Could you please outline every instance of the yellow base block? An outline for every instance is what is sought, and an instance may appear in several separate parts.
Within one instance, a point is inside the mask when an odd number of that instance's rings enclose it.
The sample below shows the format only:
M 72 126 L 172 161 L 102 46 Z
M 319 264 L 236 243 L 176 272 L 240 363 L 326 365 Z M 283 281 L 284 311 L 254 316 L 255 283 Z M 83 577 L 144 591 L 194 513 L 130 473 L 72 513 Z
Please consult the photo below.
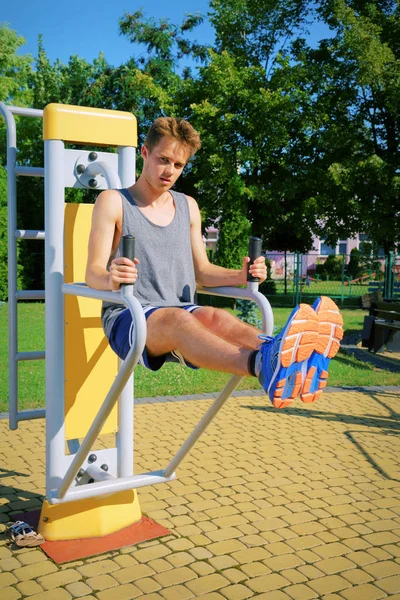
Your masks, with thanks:
M 142 515 L 136 490 L 129 490 L 109 495 L 56 505 L 51 505 L 45 500 L 42 507 L 38 530 L 46 541 L 58 541 L 97 537 L 102 537 L 114 533 L 139 521 Z

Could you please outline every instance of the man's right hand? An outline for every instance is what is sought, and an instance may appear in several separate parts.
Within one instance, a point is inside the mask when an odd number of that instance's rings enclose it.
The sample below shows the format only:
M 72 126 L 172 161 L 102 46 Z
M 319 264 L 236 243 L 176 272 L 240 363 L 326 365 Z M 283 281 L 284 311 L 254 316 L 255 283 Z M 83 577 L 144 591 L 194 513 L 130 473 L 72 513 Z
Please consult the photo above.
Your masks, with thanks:
M 136 266 L 140 262 L 135 258 L 133 262 L 127 258 L 123 257 L 120 257 L 113 260 L 110 265 L 110 272 L 109 276 L 110 280 L 110 285 L 112 290 L 119 290 L 121 284 L 133 284 L 137 281 L 138 272 Z

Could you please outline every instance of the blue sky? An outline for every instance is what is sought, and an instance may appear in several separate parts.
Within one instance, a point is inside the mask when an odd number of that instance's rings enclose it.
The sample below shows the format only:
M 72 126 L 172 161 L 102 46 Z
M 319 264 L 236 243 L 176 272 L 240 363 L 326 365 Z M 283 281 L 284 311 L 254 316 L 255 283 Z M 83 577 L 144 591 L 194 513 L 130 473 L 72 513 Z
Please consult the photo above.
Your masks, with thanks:
M 166 17 L 178 25 L 183 21 L 185 13 L 200 12 L 205 15 L 208 9 L 208 0 L 193 0 L 189 2 L 182 0 L 175 0 L 168 2 L 161 0 L 150 0 L 139 2 L 132 0 L 84 0 L 80 2 L 66 2 L 54 0 L 17 0 L 4 3 L 0 12 L 0 21 L 6 23 L 26 39 L 27 43 L 21 51 L 36 56 L 38 34 L 42 33 L 45 49 L 52 63 L 57 58 L 66 63 L 71 55 L 76 54 L 91 62 L 102 50 L 108 62 L 115 66 L 127 61 L 134 52 L 134 46 L 124 37 L 119 35 L 118 22 L 126 12 L 133 12 L 143 7 L 146 16 L 159 17 Z M 213 43 L 213 32 L 211 26 L 207 22 L 197 28 L 195 38 L 203 43 Z
M 138 50 L 124 37 L 119 35 L 118 21 L 127 12 L 133 12 L 143 7 L 146 16 L 169 18 L 173 23 L 180 24 L 185 14 L 199 12 L 206 15 L 208 8 L 208 0 L 193 0 L 189 2 L 182 0 L 173 0 L 169 2 L 162 0 L 147 0 L 147 2 L 131 0 L 85 0 L 73 3 L 54 0 L 16 0 L 3 3 L 0 15 L 0 21 L 8 24 L 27 40 L 19 53 L 30 53 L 36 57 L 38 34 L 43 34 L 44 46 L 51 63 L 58 58 L 65 64 L 73 53 L 91 62 L 102 50 L 109 64 L 118 65 L 127 61 Z M 213 42 L 213 31 L 209 23 L 205 22 L 196 29 L 192 37 L 205 44 Z M 311 38 L 313 40 L 330 35 L 324 26 L 318 25 L 313 27 Z

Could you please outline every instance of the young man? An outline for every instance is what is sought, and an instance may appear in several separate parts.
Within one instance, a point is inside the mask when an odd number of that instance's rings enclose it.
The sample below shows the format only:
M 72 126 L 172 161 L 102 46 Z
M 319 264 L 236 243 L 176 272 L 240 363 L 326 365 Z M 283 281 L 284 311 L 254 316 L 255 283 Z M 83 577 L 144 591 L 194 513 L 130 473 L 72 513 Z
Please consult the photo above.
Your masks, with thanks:
M 195 199 L 171 190 L 190 158 L 200 147 L 200 136 L 186 120 L 162 117 L 156 120 L 151 127 L 141 150 L 143 170 L 136 183 L 126 190 L 105 190 L 97 198 L 93 213 L 86 278 L 87 285 L 97 289 L 118 291 L 122 283 L 135 284 L 134 293 L 141 303 L 147 320 L 147 341 L 141 364 L 152 370 L 158 370 L 166 360 L 179 361 L 192 368 L 202 367 L 236 374 L 257 376 L 275 407 L 287 406 L 299 393 L 303 401 L 313 401 L 321 392 L 329 359 L 338 351 L 341 332 L 341 318 L 335 304 L 327 298 L 321 300 L 316 311 L 306 304 L 295 308 L 282 332 L 275 338 L 259 337 L 259 331 L 223 310 L 194 305 L 195 283 L 205 286 L 237 286 L 246 282 L 249 257 L 244 257 L 241 270 L 225 269 L 209 262 L 202 239 L 200 211 Z M 120 305 L 104 303 L 102 314 L 103 325 L 110 346 L 124 360 L 132 343 L 132 322 L 129 311 Z M 119 255 L 120 236 L 128 234 L 135 236 L 136 259 L 132 261 Z M 265 258 L 260 256 L 250 267 L 251 274 L 262 282 L 266 277 Z M 326 320 L 325 335 L 319 335 L 321 319 Z

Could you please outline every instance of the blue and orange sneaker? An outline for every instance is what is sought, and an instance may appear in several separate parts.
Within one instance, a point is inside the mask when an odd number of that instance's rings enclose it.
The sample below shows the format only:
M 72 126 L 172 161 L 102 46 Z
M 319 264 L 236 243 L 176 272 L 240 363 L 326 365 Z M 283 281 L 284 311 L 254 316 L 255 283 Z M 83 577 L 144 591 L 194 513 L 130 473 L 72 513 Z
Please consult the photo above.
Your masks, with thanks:
M 316 312 L 308 305 L 300 303 L 292 312 L 283 330 L 276 337 L 271 337 L 260 335 L 260 339 L 264 340 L 260 348 L 260 362 L 257 371 L 259 371 L 258 378 L 265 391 L 268 395 L 274 407 L 283 408 L 289 405 L 300 393 L 303 383 L 303 375 L 305 362 L 312 354 L 316 346 L 318 339 L 319 322 Z
M 329 297 L 320 297 L 314 302 L 313 307 L 318 318 L 319 322 L 319 329 L 318 340 L 314 351 L 306 364 L 304 375 L 304 381 L 300 395 L 301 400 L 306 403 L 311 403 L 318 399 L 321 395 L 323 390 L 327 384 L 329 362 L 337 353 L 340 347 L 340 342 L 343 337 L 343 319 L 336 304 Z

